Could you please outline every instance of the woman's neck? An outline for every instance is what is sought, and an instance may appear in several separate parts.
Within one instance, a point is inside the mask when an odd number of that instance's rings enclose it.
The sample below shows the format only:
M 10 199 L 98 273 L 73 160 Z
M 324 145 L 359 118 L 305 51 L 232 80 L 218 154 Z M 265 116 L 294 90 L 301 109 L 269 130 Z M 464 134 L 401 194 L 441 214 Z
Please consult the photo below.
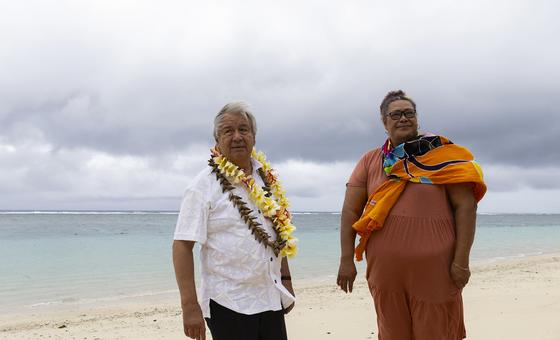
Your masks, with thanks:
M 418 132 L 417 134 L 400 138 L 394 138 L 390 137 L 389 139 L 391 148 L 397 146 L 401 144 L 418 138 L 419 136 Z

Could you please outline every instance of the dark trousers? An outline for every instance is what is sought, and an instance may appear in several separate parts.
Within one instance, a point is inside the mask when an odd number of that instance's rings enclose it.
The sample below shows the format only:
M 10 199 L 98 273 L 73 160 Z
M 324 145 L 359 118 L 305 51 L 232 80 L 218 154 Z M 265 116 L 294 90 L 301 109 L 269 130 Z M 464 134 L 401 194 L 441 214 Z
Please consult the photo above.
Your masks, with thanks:
M 277 311 L 267 311 L 251 315 L 247 315 L 238 313 L 218 304 L 210 299 L 210 318 L 205 318 L 214 340 L 287 340 L 287 335 L 283 310 Z

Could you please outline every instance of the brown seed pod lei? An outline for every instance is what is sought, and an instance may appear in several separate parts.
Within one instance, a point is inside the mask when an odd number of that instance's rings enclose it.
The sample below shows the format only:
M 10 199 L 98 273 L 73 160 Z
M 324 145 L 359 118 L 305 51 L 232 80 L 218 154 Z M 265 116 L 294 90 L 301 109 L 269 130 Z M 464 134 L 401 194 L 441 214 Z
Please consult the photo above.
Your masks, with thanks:
M 281 238 L 278 231 L 278 228 L 272 219 L 265 217 L 272 222 L 276 236 L 276 241 L 272 241 L 270 235 L 262 228 L 260 223 L 256 221 L 257 217 L 250 215 L 253 211 L 248 207 L 246 202 L 243 201 L 241 197 L 233 193 L 234 186 L 230 182 L 219 170 L 217 165 L 211 157 L 208 162 L 208 163 L 216 177 L 222 188 L 222 192 L 229 191 L 229 199 L 238 210 L 242 218 L 247 225 L 252 234 L 259 243 L 263 244 L 265 248 L 270 247 L 277 257 L 286 244 L 286 241 Z M 265 185 L 263 189 L 266 193 L 267 198 L 271 196 L 271 190 L 267 181 L 265 173 L 262 169 L 258 169 L 259 176 L 261 177 Z

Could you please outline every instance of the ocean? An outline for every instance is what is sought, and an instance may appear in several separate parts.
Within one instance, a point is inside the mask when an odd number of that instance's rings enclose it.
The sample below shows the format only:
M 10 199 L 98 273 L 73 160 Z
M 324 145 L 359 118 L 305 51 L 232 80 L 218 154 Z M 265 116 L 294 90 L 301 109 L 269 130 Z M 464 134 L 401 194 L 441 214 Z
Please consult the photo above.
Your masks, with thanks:
M 0 212 L 0 314 L 21 310 L 31 310 L 46 306 L 52 306 L 100 300 L 125 298 L 133 296 L 139 298 L 177 290 L 171 258 L 172 237 L 177 216 L 177 212 Z M 477 234 L 471 257 L 474 263 L 489 262 L 518 257 L 560 252 L 560 215 L 512 215 L 479 215 L 477 221 Z M 339 229 L 340 213 L 311 213 L 294 213 L 293 222 L 297 227 L 296 236 L 299 240 L 299 254 L 289 262 L 296 287 L 298 280 L 323 278 L 335 280 L 338 268 L 339 250 Z M 364 270 L 364 263 L 359 263 L 359 270 L 362 276 Z

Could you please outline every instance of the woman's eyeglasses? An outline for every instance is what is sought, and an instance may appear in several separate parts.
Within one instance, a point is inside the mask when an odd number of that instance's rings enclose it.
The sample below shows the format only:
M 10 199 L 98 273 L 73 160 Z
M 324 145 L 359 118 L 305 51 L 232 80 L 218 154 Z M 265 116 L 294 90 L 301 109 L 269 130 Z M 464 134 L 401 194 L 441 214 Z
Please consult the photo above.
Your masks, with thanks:
M 416 117 L 416 112 L 413 110 L 407 110 L 401 111 L 397 110 L 386 114 L 393 120 L 399 120 L 404 115 L 406 118 L 411 119 Z

